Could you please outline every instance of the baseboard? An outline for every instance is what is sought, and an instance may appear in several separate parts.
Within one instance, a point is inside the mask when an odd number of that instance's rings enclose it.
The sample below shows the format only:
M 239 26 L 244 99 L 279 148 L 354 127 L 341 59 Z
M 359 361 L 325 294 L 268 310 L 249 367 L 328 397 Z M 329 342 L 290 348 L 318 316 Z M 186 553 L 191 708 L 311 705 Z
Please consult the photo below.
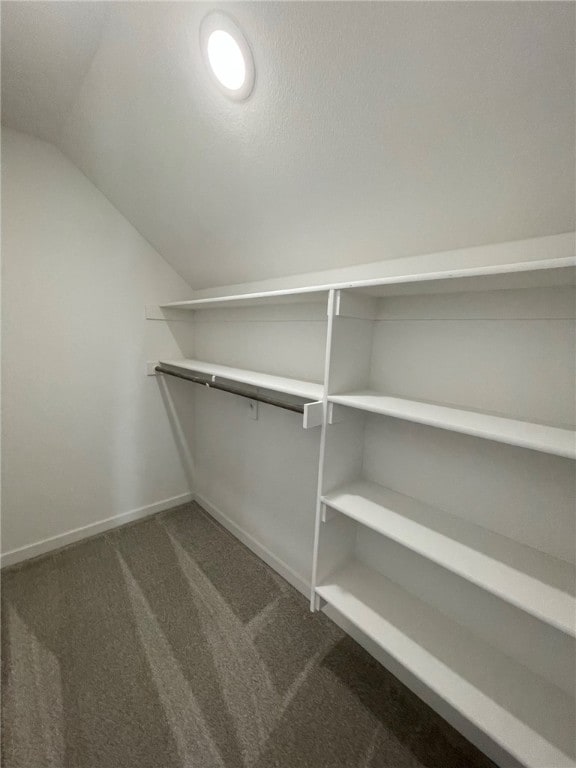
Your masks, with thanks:
M 2 567 L 7 567 L 63 547 L 81 540 L 149 516 L 178 505 L 190 502 L 193 498 L 193 494 L 188 492 L 133 510 L 98 521 L 45 539 L 38 542 L 3 553 L 0 557 L 0 563 Z
M 247 532 L 200 494 L 194 494 L 194 500 L 202 507 L 224 527 L 294 587 L 308 599 L 310 595 L 310 584 L 300 575 Z

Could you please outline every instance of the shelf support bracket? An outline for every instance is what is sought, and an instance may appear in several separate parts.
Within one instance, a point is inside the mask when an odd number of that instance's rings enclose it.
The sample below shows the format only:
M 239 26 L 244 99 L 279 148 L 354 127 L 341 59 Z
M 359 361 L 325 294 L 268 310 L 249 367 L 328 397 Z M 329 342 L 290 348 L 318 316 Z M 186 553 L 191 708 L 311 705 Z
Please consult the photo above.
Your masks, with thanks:
M 328 424 L 330 425 L 337 424 L 342 422 L 349 421 L 354 418 L 354 414 L 348 409 L 336 403 L 328 402 Z
M 349 291 L 341 290 L 337 290 L 335 296 L 335 316 L 351 318 L 373 320 L 377 315 L 377 298 L 355 294 Z
M 303 428 L 308 429 L 322 426 L 323 422 L 323 402 L 320 401 L 313 402 L 304 404 L 303 421 Z
M 321 519 L 323 523 L 325 523 L 336 517 L 338 513 L 331 507 L 324 503 L 322 503 Z

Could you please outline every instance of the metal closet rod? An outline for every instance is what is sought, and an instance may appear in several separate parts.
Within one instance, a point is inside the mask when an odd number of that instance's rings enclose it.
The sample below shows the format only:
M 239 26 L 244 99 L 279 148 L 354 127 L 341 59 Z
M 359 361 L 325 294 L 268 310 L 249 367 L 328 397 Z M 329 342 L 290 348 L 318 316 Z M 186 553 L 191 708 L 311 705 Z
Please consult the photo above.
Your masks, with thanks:
M 257 401 L 297 413 L 304 414 L 304 404 L 290 403 L 258 392 L 252 393 L 246 391 L 229 385 L 212 380 L 206 378 L 207 374 L 193 373 L 195 372 L 177 372 L 161 365 L 155 366 L 155 372 L 172 376 L 215 389 L 231 393 L 244 398 Z

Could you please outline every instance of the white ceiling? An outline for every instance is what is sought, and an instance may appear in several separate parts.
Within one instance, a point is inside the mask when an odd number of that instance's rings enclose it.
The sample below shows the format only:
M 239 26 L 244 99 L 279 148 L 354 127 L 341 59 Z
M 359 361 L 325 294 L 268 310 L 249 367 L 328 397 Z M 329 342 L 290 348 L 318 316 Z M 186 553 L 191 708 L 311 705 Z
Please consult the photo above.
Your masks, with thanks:
M 58 139 L 61 124 L 72 108 L 97 48 L 106 12 L 106 4 L 86 2 L 2 2 L 2 123 L 16 129 L 31 133 L 53 142 Z
M 400 256 L 564 232 L 574 228 L 574 4 L 549 2 L 375 2 L 121 3 L 2 3 L 2 71 L 3 123 L 56 142 L 174 267 L 196 288 L 346 266 Z M 198 23 L 212 9 L 225 10 L 237 20 L 253 48 L 258 81 L 251 97 L 244 104 L 227 100 L 208 79 L 198 48 Z

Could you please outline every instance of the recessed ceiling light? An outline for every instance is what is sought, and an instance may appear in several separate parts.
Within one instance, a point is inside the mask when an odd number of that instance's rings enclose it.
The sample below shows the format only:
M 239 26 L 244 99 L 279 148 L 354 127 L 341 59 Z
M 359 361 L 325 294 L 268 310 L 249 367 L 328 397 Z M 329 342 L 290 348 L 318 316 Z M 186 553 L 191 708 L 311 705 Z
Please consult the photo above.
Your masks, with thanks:
M 221 13 L 211 13 L 202 22 L 200 30 L 200 42 L 205 62 L 212 77 L 226 95 L 235 100 L 242 100 L 248 97 L 253 89 L 255 76 L 254 63 L 250 48 L 243 34 L 231 18 Z

